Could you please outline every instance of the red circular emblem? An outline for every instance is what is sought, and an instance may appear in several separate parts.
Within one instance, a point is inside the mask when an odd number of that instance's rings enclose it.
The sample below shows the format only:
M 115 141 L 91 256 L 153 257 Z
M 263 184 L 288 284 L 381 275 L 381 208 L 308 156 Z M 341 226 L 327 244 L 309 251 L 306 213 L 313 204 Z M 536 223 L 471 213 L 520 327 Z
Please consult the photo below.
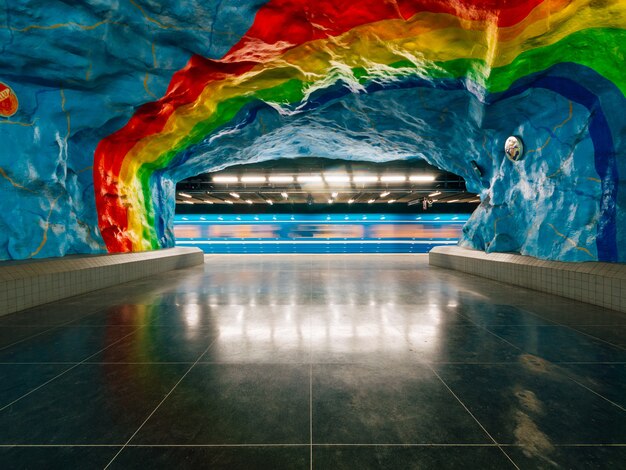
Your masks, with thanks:
M 0 82 L 0 117 L 11 117 L 17 112 L 18 108 L 18 101 L 17 97 L 11 88 L 4 83 Z

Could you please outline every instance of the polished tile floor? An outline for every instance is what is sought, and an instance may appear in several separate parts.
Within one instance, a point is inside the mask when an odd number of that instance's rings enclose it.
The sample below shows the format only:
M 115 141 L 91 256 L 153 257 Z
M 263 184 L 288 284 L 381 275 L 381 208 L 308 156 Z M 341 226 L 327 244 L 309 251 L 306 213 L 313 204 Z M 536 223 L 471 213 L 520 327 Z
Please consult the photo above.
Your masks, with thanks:
M 64 468 L 351 469 L 626 468 L 626 315 L 442 269 L 428 267 L 426 256 L 207 256 L 205 266 L 172 272 L 0 318 L 0 468 Z

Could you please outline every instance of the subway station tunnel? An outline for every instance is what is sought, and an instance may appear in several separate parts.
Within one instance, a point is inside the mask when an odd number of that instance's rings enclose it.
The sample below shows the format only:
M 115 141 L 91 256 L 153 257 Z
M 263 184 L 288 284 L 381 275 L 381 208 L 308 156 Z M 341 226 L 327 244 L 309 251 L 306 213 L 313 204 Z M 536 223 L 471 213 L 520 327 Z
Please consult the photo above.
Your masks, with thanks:
M 0 448 L 1 468 L 536 468 L 622 468 L 626 459 L 626 148 L 625 91 L 626 3 L 622 0 L 219 0 L 80 2 L 14 0 L 0 9 Z

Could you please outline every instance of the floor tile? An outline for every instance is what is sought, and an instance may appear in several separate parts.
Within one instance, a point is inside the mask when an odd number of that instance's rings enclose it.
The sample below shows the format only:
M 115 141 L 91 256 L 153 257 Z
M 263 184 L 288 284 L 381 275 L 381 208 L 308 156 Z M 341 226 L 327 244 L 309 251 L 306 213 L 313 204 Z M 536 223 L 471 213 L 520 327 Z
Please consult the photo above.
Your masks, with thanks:
M 137 327 L 112 326 L 110 327 L 69 327 L 59 328 L 22 342 L 0 351 L 0 363 L 8 363 L 79 362 L 120 340 L 137 329 Z
M 100 307 L 85 303 L 70 304 L 65 301 L 47 304 L 41 306 L 7 315 L 0 316 L 0 325 L 5 326 L 13 325 L 30 326 L 56 326 L 77 320 L 97 311 L 101 308 Z
M 313 404 L 313 443 L 318 444 L 395 444 L 488 443 L 492 442 L 479 426 L 430 369 L 419 365 L 400 365 L 387 367 L 349 364 L 351 365 L 314 365 L 312 390 Z
M 517 326 L 491 326 L 487 329 L 503 339 L 522 349 L 526 353 L 532 354 L 554 362 L 626 362 L 626 351 L 613 346 L 564 326 L 531 326 L 527 325 L 523 327 Z
M 362 315 L 342 313 L 342 307 L 332 306 L 330 313 L 318 312 L 312 315 L 311 326 L 311 362 L 316 363 L 360 363 L 381 364 L 401 362 L 410 363 L 417 362 L 415 356 L 411 350 L 411 345 L 407 339 L 392 322 L 381 317 L 377 314 L 366 314 Z
M 0 467 L 15 470 L 38 470 L 61 469 L 103 469 L 120 448 L 114 447 L 0 447 Z
M 309 446 L 273 447 L 126 447 L 109 468 L 122 470 L 129 469 L 144 469 L 149 461 L 149 469 L 207 469 L 242 470 L 308 469 L 310 465 L 310 451 Z
M 350 446 L 315 446 L 313 452 L 313 469 L 351 470 L 356 469 L 368 469 L 391 470 L 454 469 L 465 470 L 471 468 L 490 469 L 498 470 L 515 467 L 498 447 L 462 447 L 456 446 L 434 447 L 371 446 L 356 447 Z
M 269 305 L 251 306 L 217 307 L 211 312 L 217 339 L 202 360 L 203 362 L 244 363 L 308 363 L 310 355 L 310 320 L 309 307 L 305 306 L 296 307 L 281 305 L 270 306 Z
M 533 291 L 524 290 L 521 305 L 548 320 L 561 324 L 574 326 L 585 325 L 605 325 L 626 326 L 626 313 L 616 311 L 589 304 L 578 302 L 560 297 L 544 294 L 536 297 Z M 533 292 L 532 296 L 527 295 L 529 292 Z
M 475 326 L 451 326 L 443 325 L 430 330 L 420 329 L 413 330 L 409 336 L 412 349 L 417 357 L 421 360 L 429 362 L 491 363 L 506 362 L 517 362 L 521 352 L 517 347 L 494 335 L 487 329 Z
M 32 390 L 58 375 L 72 366 L 71 364 L 0 364 L 0 404 L 0 409 Z
M 584 325 L 580 326 L 575 326 L 571 328 L 581 332 L 626 350 L 626 326 L 619 326 L 615 325 L 609 326 Z
M 587 387 L 595 392 L 619 405 L 626 410 L 626 364 L 559 364 L 562 370 L 575 381 Z
M 154 307 L 138 304 L 117 304 L 103 308 L 94 313 L 85 316 L 73 322 L 70 326 L 142 326 L 150 323 L 154 320 L 153 315 Z
M 573 444 L 620 444 L 626 442 L 626 422 L 624 411 L 570 380 L 564 370 L 558 366 L 527 356 L 519 365 L 438 365 L 434 367 L 445 382 L 494 438 L 499 443 L 522 446 L 526 452 L 539 459 L 549 459 L 556 445 Z
M 544 458 L 538 458 L 530 452 L 526 451 L 521 448 L 506 448 L 506 452 L 518 466 L 520 469 L 539 470 L 551 470 L 556 468 L 573 469 L 599 469 L 612 470 L 624 468 L 626 460 L 626 447 L 588 446 L 582 447 L 558 447 L 552 450 L 549 455 Z
M 216 334 L 210 330 L 203 329 L 190 326 L 185 329 L 181 328 L 172 328 L 164 326 L 148 325 L 132 332 L 115 344 L 90 358 L 87 362 L 153 363 L 168 362 L 183 362 L 194 363 L 216 339 Z
M 478 302 L 473 302 L 465 301 L 458 309 L 459 313 L 466 317 L 474 323 L 483 326 L 507 326 L 530 325 L 553 325 L 553 323 L 536 315 L 532 314 L 525 310 L 511 305 L 494 304 L 482 301 Z
M 186 366 L 174 365 L 94 365 L 80 365 L 0 412 L 0 444 L 53 444 L 64 445 L 87 444 L 124 444 L 184 373 Z
M 50 330 L 53 326 L 0 326 L 0 349 L 6 348 L 14 344 L 34 336 Z
M 301 444 L 309 442 L 309 365 L 213 364 L 197 364 L 145 425 L 131 443 L 136 444 L 285 444 Z

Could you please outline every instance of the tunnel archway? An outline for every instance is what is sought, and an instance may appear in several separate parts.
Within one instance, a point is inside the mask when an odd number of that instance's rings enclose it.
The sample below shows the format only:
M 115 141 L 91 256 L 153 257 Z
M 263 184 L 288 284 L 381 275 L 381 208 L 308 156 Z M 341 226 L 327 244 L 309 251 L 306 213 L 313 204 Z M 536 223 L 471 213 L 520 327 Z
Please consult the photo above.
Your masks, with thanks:
M 468 192 L 463 179 L 448 172 L 443 172 L 421 160 L 396 160 L 385 163 L 360 162 L 320 158 L 275 159 L 261 163 L 230 166 L 220 171 L 188 178 L 176 184 L 176 212 L 174 222 L 176 246 L 198 247 L 207 254 L 238 253 L 256 254 L 281 253 L 301 254 L 306 253 L 427 253 L 436 246 L 457 245 L 463 227 L 479 201 L 476 194 Z
M 194 56 L 184 69 L 175 74 L 164 97 L 139 109 L 124 128 L 103 140 L 95 153 L 94 177 L 100 230 L 110 252 L 153 249 L 172 245 L 171 223 L 175 182 L 191 175 L 235 164 L 310 155 L 377 161 L 419 157 L 438 167 L 462 175 L 471 190 L 481 194 L 483 202 L 466 227 L 463 245 L 490 251 L 514 251 L 542 258 L 576 261 L 619 261 L 626 256 L 617 248 L 623 245 L 623 195 L 619 192 L 622 119 L 625 84 L 618 67 L 624 45 L 619 6 L 584 2 L 514 2 L 502 8 L 478 0 L 453 7 L 444 2 L 359 2 L 337 7 L 323 1 L 310 6 L 295 1 L 271 2 L 260 8 L 250 29 L 220 61 Z M 528 149 L 524 158 L 514 163 L 505 158 L 502 149 L 508 135 L 520 135 Z M 590 49 L 599 47 L 613 52 L 599 57 Z M 289 28 L 276 27 L 290 18 Z

